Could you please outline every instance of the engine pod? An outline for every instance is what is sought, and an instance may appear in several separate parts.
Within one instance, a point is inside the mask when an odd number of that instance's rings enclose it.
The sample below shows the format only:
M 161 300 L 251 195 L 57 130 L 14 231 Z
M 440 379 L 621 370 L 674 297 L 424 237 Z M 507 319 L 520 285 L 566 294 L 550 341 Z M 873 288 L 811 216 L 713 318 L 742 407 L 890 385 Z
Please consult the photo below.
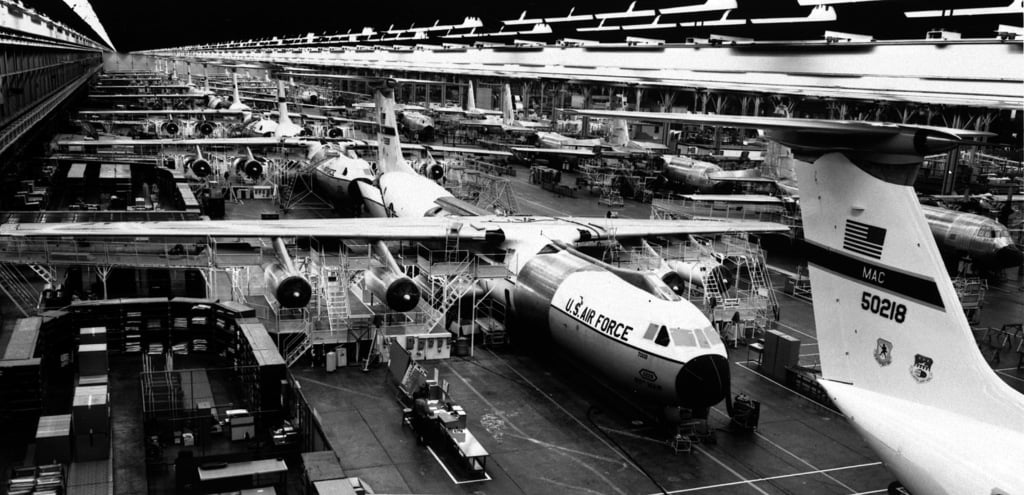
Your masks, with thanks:
M 212 174 L 213 171 L 211 165 L 205 159 L 199 158 L 194 158 L 187 162 L 188 167 L 192 170 L 193 174 L 200 178 L 204 178 Z
M 384 268 L 376 267 L 366 271 L 364 279 L 365 286 L 379 299 L 383 300 L 390 309 L 399 312 L 406 312 L 412 310 L 418 305 L 420 298 L 420 292 L 414 281 L 404 274 L 397 274 Z
M 279 263 L 267 264 L 264 270 L 265 279 L 267 287 L 284 308 L 298 308 L 305 307 L 311 299 L 312 293 L 312 288 L 309 282 L 298 273 L 288 271 Z

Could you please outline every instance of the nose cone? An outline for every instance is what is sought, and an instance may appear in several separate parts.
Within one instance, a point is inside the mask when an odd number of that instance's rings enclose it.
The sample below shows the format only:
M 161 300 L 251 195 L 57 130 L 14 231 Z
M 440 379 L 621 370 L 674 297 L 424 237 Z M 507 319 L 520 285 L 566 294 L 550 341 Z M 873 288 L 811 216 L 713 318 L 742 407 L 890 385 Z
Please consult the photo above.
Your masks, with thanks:
M 730 374 L 727 358 L 717 355 L 701 355 L 691 360 L 683 366 L 676 378 L 676 391 L 680 405 L 689 408 L 704 408 L 712 406 L 722 401 L 728 393 L 730 381 Z
M 998 266 L 1004 268 L 1019 266 L 1024 262 L 1024 256 L 1019 248 L 1013 245 L 1010 245 L 997 250 L 995 258 Z

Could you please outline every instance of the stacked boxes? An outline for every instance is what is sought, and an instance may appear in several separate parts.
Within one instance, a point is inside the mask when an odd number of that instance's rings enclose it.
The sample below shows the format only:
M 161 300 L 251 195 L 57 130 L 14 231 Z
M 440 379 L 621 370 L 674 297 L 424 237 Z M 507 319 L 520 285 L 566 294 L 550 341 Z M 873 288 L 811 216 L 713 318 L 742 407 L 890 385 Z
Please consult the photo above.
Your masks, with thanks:
M 83 461 L 101 460 L 109 458 L 110 444 L 110 416 L 108 394 L 106 385 L 76 386 L 73 402 L 72 413 L 72 423 L 75 435 L 75 461 Z
M 801 340 L 776 330 L 769 330 L 766 334 L 763 354 L 762 369 L 768 376 L 782 383 L 786 382 L 786 369 L 798 366 Z
M 44 465 L 54 463 L 61 463 L 65 464 L 71 462 L 71 414 L 64 415 L 42 416 L 37 427 L 35 461 L 37 465 Z
M 80 329 L 79 340 L 79 344 L 85 345 L 90 344 L 107 344 L 106 327 L 88 327 Z
M 93 344 L 80 344 L 78 351 L 78 368 L 79 374 L 83 376 L 104 375 L 108 373 L 107 349 L 106 343 L 97 343 Z

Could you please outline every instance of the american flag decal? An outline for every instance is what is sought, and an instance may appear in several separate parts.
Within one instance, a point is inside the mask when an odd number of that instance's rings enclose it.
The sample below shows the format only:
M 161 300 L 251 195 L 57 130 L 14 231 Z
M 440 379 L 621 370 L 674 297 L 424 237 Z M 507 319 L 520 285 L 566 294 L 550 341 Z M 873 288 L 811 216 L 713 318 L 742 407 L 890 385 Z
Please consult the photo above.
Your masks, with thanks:
M 843 247 L 848 250 L 856 253 L 876 259 L 880 259 L 886 235 L 886 229 L 851 220 L 847 220 L 845 229 Z

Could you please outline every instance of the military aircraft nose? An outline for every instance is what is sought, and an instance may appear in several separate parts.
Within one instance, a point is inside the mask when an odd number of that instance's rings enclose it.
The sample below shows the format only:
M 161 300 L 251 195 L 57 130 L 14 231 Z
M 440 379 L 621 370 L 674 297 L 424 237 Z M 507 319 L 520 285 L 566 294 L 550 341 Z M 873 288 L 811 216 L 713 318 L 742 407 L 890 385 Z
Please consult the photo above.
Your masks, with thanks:
M 701 355 L 691 360 L 683 366 L 676 378 L 676 393 L 681 406 L 693 409 L 709 407 L 718 403 L 724 399 L 729 392 L 730 375 L 728 362 L 725 357 L 717 355 Z
M 1019 248 L 1013 245 L 1009 245 L 1000 249 L 996 252 L 996 261 L 998 266 L 1005 268 L 1019 266 L 1024 260 L 1024 255 Z

